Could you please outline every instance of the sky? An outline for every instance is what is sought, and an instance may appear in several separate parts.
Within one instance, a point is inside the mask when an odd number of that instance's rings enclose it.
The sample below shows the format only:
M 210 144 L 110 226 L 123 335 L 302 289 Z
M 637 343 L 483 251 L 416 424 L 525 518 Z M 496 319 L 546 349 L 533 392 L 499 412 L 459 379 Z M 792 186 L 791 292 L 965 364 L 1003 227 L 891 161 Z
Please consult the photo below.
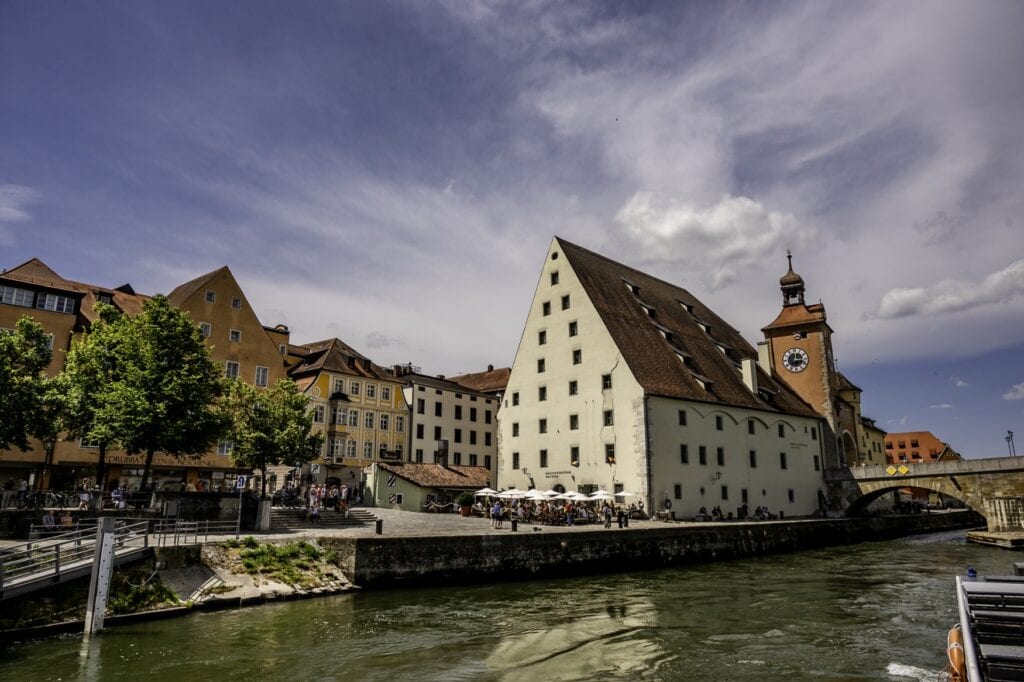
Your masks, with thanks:
M 428 373 L 454 374 L 512 363 L 550 239 L 555 234 L 688 289 L 755 343 L 782 305 L 778 284 L 790 248 L 811 300 L 825 302 L 839 368 L 863 390 L 863 411 L 887 431 L 930 430 L 968 457 L 1005 455 L 1007 430 L 1016 430 L 1024 453 L 1024 83 L 1024 2 L 967 2 L 504 2 L 154 1 L 68 3 L 0 0 L 0 269 L 37 256 L 67 279 L 162 293 L 200 274 L 228 264 L 264 324 L 288 324 L 296 343 L 337 336 L 381 364 L 412 362 Z

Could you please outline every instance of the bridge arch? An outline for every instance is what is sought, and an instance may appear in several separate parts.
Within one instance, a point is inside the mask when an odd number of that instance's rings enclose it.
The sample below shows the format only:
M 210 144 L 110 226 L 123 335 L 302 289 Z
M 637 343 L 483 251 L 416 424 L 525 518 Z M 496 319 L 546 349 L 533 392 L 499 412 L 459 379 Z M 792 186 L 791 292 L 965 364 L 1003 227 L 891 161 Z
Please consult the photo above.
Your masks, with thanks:
M 846 510 L 846 516 L 856 516 L 864 514 L 872 503 L 888 494 L 907 488 L 920 489 L 938 493 L 957 500 L 980 515 L 985 516 L 985 506 L 982 500 L 975 495 L 959 490 L 954 489 L 945 482 L 940 480 L 931 481 L 927 479 L 922 480 L 881 482 L 876 484 L 868 483 L 862 483 L 860 487 L 863 494 L 850 502 Z

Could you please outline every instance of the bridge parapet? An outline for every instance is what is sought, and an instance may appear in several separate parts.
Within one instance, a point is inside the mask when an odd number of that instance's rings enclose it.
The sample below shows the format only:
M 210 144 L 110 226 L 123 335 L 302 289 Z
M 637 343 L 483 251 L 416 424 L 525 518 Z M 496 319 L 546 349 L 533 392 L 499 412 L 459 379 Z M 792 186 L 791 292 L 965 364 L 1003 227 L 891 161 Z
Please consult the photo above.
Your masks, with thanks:
M 1001 473 L 1017 471 L 1024 471 L 1024 457 L 1003 457 L 979 459 L 955 460 L 926 463 L 894 465 L 877 465 L 849 468 L 849 476 L 858 481 L 898 479 L 992 473 Z M 902 466 L 908 470 L 907 474 L 889 473 L 890 466 L 898 470 Z

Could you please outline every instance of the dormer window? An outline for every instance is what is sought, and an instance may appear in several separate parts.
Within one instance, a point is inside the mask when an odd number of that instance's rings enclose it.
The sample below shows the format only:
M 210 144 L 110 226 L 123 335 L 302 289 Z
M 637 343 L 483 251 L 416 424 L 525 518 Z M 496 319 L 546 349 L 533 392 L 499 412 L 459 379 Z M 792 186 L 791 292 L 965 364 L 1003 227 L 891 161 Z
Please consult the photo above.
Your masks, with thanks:
M 627 280 L 623 279 L 623 281 L 628 290 L 635 296 L 639 294 L 639 287 L 631 282 Z
M 237 297 L 233 297 L 231 301 L 231 307 L 234 309 L 240 309 L 241 307 L 241 298 Z
M 206 302 L 210 303 L 214 303 L 216 300 L 216 292 L 212 290 L 205 290 L 205 298 Z

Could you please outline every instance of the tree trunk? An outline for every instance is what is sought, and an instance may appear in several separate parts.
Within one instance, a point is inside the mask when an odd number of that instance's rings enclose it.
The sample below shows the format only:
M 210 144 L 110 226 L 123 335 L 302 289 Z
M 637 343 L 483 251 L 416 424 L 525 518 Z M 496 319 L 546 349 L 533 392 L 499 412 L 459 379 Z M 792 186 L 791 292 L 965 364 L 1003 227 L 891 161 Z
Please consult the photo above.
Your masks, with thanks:
M 148 492 L 147 487 L 150 477 L 150 472 L 155 451 L 153 449 L 149 449 L 147 453 L 142 480 L 140 486 L 140 490 L 143 492 Z
M 262 476 L 261 481 L 261 500 L 266 499 L 267 477 L 267 467 L 261 467 Z
M 99 455 L 96 470 L 96 483 L 102 494 L 102 491 L 106 490 L 106 457 L 107 443 L 99 443 Z

